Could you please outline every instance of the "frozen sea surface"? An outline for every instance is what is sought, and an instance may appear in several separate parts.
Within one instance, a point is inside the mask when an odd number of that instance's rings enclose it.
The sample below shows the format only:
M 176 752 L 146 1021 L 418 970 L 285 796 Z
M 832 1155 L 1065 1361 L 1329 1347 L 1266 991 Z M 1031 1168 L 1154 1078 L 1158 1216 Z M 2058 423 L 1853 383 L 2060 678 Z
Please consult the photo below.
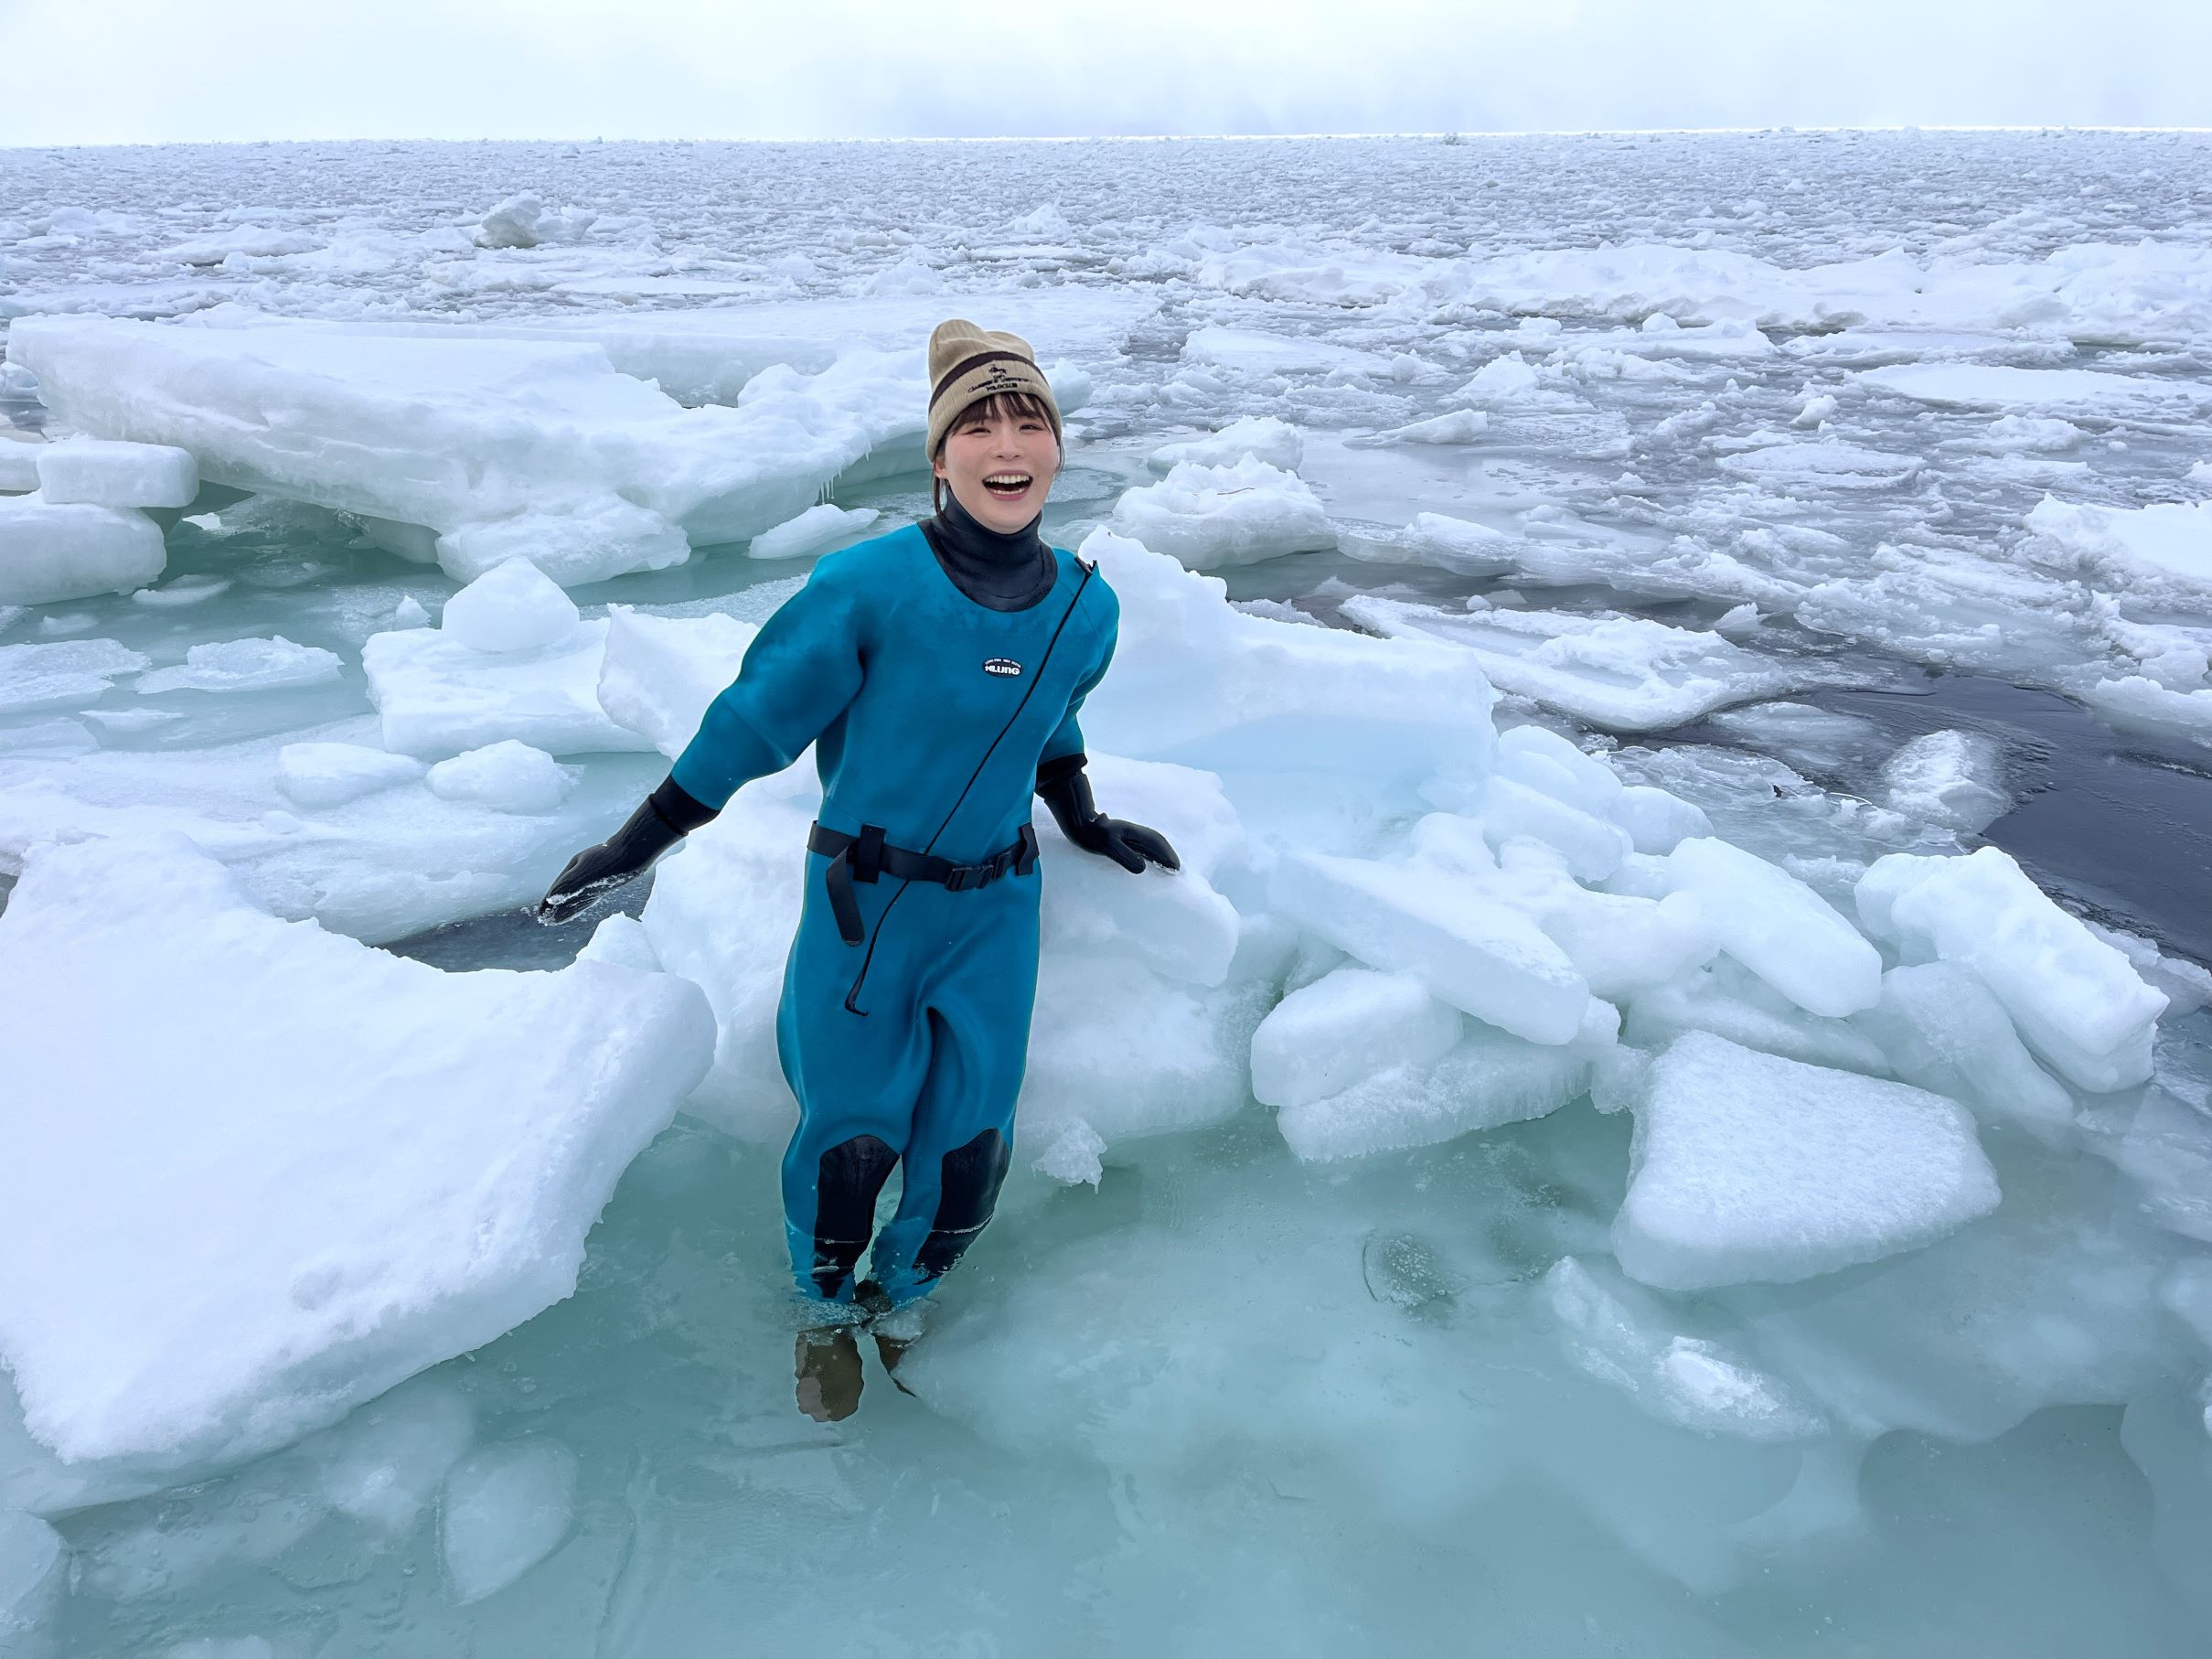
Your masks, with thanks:
M 0 1402 L 0 1651 L 48 1655 L 1343 1654 L 2196 1655 L 2212 1644 L 2212 138 L 2079 133 L 987 144 L 251 146 L 8 153 L 0 163 L 0 492 L 31 490 L 49 441 L 85 433 L 191 450 L 203 487 L 187 507 L 154 499 L 174 455 L 91 463 L 73 597 L 0 601 L 0 887 L 26 864 L 24 916 L 106 915 L 38 848 L 121 835 L 230 878 L 222 936 L 289 940 L 302 917 L 443 970 L 566 969 L 590 937 L 519 913 L 572 851 L 616 824 L 666 765 L 597 676 L 619 649 L 659 717 L 805 574 L 751 537 L 831 500 L 858 541 L 926 513 L 916 348 L 944 316 L 1022 328 L 1068 393 L 1070 447 L 1043 528 L 1063 547 L 1111 525 L 1212 566 L 1248 614 L 1404 645 L 1401 701 L 1476 663 L 1501 695 L 1508 733 L 1491 774 L 1401 797 L 1386 744 L 1328 764 L 1348 730 L 1418 746 L 1450 728 L 1317 701 L 1240 769 L 1199 721 L 1099 782 L 1180 809 L 1221 891 L 1127 915 L 1068 882 L 1146 1036 L 1101 1073 L 1082 1022 L 1102 985 L 1048 983 L 1033 1071 L 1070 1098 L 1038 1100 L 1002 1205 L 895 1389 L 872 1362 L 860 1414 L 826 1428 L 793 1411 L 774 1131 L 744 1023 L 773 987 L 724 981 L 713 931 L 778 924 L 745 875 L 804 804 L 771 792 L 619 906 L 583 973 L 698 972 L 725 1028 L 708 1085 L 621 1176 L 566 1299 L 307 1434 L 241 1459 L 58 1461 L 43 1444 L 83 1401 Z M 1501 948 L 1441 900 L 1384 938 L 1404 1030 L 1453 1042 L 1278 1119 L 1247 1092 L 1252 1023 L 1293 985 L 1320 1029 L 1354 1005 L 1338 888 L 1265 889 L 1220 828 L 1227 812 L 1335 871 L 1412 848 L 1433 887 L 1544 921 L 1547 983 L 1606 985 L 1618 1028 L 1546 1051 L 1432 995 L 1459 950 Z M 497 619 L 524 644 L 488 665 L 438 625 L 464 574 L 584 524 L 545 562 L 569 594 L 520 594 Z M 1747 1279 L 1706 1236 L 1655 1270 L 1651 1218 L 1680 1215 L 1682 1161 L 1743 1186 L 1730 1226 L 1804 1223 Z M 1976 887 L 1942 913 L 1894 873 L 1993 846 L 2121 952 Z M 284 1089 L 262 1077 L 251 1124 L 212 1120 L 209 1209 L 283 1175 Z M 1837 1016 L 1790 1001 L 1816 951 L 1844 979 L 1880 944 L 1883 1000 Z M 2147 1036 L 2127 998 L 2081 1043 L 2121 955 L 2171 1003 Z M 284 1319 L 344 1306 L 349 1266 L 301 1262 Z M 1955 915 L 1994 916 L 2021 973 L 1934 938 Z M 87 1098 L 134 1011 L 87 997 Z M 1759 1156 L 1783 1079 L 1819 1068 L 1782 1158 Z M 0 582 L 51 579 L 9 563 L 36 515 L 0 494 Z M 1297 1120 L 1381 1150 L 1301 1161 Z M 1126 684 L 1209 666 L 1131 648 Z M 166 567 L 147 583 L 134 519 L 160 526 Z M 0 1265 L 0 1341 L 32 1332 Z M 1188 656 L 1244 648 L 1211 611 Z M 1901 1126 L 1941 1156 L 1885 1169 Z M 481 490 L 440 469 L 471 443 Z

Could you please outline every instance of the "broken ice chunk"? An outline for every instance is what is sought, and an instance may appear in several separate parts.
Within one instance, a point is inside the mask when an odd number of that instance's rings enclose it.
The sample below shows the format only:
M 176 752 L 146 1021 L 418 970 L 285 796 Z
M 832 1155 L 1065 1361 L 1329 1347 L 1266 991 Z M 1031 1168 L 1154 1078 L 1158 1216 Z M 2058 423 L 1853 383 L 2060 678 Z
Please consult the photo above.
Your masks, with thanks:
M 1249 455 L 1229 465 L 1213 466 L 1181 462 L 1160 482 L 1127 490 L 1114 508 L 1113 530 L 1196 570 L 1252 562 L 1284 553 L 1333 547 L 1337 537 L 1319 499 L 1301 478 Z
M 1952 730 L 1928 733 L 1903 745 L 1882 767 L 1882 785 L 1890 808 L 1953 830 L 1977 833 L 2008 810 L 2002 745 L 1988 734 Z
M 432 760 L 511 737 L 557 755 L 590 753 L 650 751 L 653 744 L 609 718 L 599 703 L 597 687 L 609 623 L 599 620 L 580 623 L 565 637 L 537 648 L 496 652 L 477 650 L 441 629 L 407 628 L 373 635 L 363 647 L 362 658 L 370 700 L 379 712 L 384 747 Z
M 1747 651 L 1712 632 L 1679 628 L 1641 617 L 1490 608 L 1472 615 L 1363 594 L 1345 601 L 1341 609 L 1346 619 L 1392 637 L 1414 636 L 1445 640 L 1469 648 L 1491 681 L 1501 690 L 1528 697 L 1601 729 L 1624 732 L 1651 731 L 1685 723 L 1720 707 L 1826 682 L 1833 670 L 1808 661 L 1789 661 Z
M 712 701 L 737 678 L 745 652 L 758 631 L 757 625 L 722 615 L 679 618 L 643 615 L 625 605 L 609 605 L 604 651 L 596 689 L 598 702 L 608 717 L 673 759 L 690 743 Z
M 494 566 L 448 599 L 439 626 L 449 638 L 480 652 L 499 653 L 553 646 L 571 636 L 580 621 L 579 610 L 563 590 L 528 559 L 514 559 Z
M 1716 838 L 1704 837 L 1683 840 L 1665 860 L 1672 891 L 1695 893 L 1725 951 L 1809 1012 L 1840 1017 L 1874 1005 L 1879 995 L 1882 963 L 1878 953 L 1841 914 L 1802 882 L 1765 860 Z
M 1441 1143 L 1463 1134 L 1548 1115 L 1577 1097 L 1588 1088 L 1593 1059 L 1613 1041 L 1610 1007 L 1592 1001 L 1580 1040 L 1565 1044 L 1539 1044 L 1486 1027 L 1475 1026 L 1442 1057 L 1429 1063 L 1404 1062 L 1366 1077 L 1338 1094 L 1282 1107 L 1277 1125 L 1295 1156 L 1309 1162 Z
M 1186 461 L 1210 466 L 1232 466 L 1248 455 L 1281 471 L 1295 473 L 1303 459 L 1303 434 L 1298 427 L 1275 416 L 1246 416 L 1207 436 L 1168 444 L 1151 451 L 1148 465 L 1164 471 Z
M 1926 1090 L 1757 1053 L 1706 1033 L 1684 1036 L 1653 1062 L 1639 1103 L 1629 1191 L 1612 1228 L 1616 1257 L 1633 1278 L 1665 1290 L 1695 1290 L 1757 1280 L 1783 1283 L 1927 1245 L 1997 1207 L 2000 1190 L 1964 1108 Z
M 1268 887 L 1269 907 L 1376 969 L 1412 975 L 1446 1002 L 1530 1042 L 1558 1044 L 1575 1040 L 1590 999 L 1587 985 L 1563 950 L 1525 917 L 1484 893 L 1476 879 L 1424 864 L 1395 864 L 1295 851 L 1277 862 Z
M 141 677 L 134 689 L 141 694 L 149 695 L 183 690 L 219 692 L 273 690 L 318 684 L 339 678 L 343 661 L 335 652 L 273 636 L 263 638 L 245 638 L 194 645 L 187 649 L 185 664 L 155 670 Z
M 1417 979 L 1348 965 L 1287 995 L 1254 1033 L 1252 1047 L 1253 1094 L 1264 1104 L 1288 1108 L 1334 1094 L 1392 1065 L 1423 1065 L 1441 1056 L 1460 1040 L 1462 1016 L 1432 997 Z
M 536 815 L 556 811 L 575 784 L 574 775 L 544 752 L 510 738 L 442 761 L 429 768 L 426 782 L 432 793 L 448 801 L 471 802 L 509 814 Z
M 36 452 L 39 489 L 46 501 L 57 504 L 85 504 L 112 508 L 183 508 L 191 504 L 200 490 L 197 463 L 189 451 L 170 445 L 80 438 L 44 445 Z
M 2168 1000 L 2143 981 L 2124 955 L 2045 896 L 2011 857 L 1993 845 L 1959 859 L 1891 853 L 1875 862 L 1856 884 L 1856 904 L 1870 932 L 1897 945 L 1909 960 L 1955 960 L 1974 969 L 2004 1005 L 2025 1042 L 2069 1081 L 2094 1093 L 2139 1085 L 2150 1076 L 2153 1031 Z
M 158 578 L 166 568 L 166 546 L 159 528 L 141 511 L 94 505 L 61 505 L 39 494 L 0 498 L 0 605 L 43 605 L 138 589 Z M 16 447 L 0 443 L 0 451 Z
M 311 809 L 332 808 L 359 797 L 421 779 L 425 770 L 422 761 L 359 744 L 332 742 L 308 742 L 283 745 L 277 757 L 277 788 L 294 805 Z
M 1033 1169 L 1063 1185 L 1087 1184 L 1097 1186 L 1103 1178 L 1102 1154 L 1106 1148 L 1106 1141 L 1081 1118 L 1069 1118 L 1045 1151 L 1032 1164 Z
M 444 1561 L 456 1600 L 465 1606 L 509 1586 L 552 1552 L 567 1535 L 572 1521 L 578 1461 L 567 1447 L 553 1440 L 536 1439 L 486 1448 L 469 1456 L 448 1476 L 442 1499 L 441 1529 Z
M 1626 786 L 1608 809 L 1611 821 L 1629 834 L 1636 853 L 1662 855 L 1670 852 L 1685 839 L 1708 836 L 1712 831 L 1711 821 L 1702 808 L 1662 788 L 1647 785 Z
M 1594 1268 L 1571 1256 L 1555 1262 L 1542 1283 L 1568 1355 L 1587 1375 L 1621 1389 L 1640 1409 L 1654 1418 L 1702 1432 L 1725 1433 L 1753 1440 L 1797 1440 L 1817 1437 L 1826 1429 L 1825 1418 L 1790 1386 L 1716 1343 L 1675 1332 L 1659 1300 L 1632 1284 L 1615 1280 L 1608 1265 Z
M 2075 1106 L 2064 1087 L 2039 1066 L 2022 1044 L 2004 1007 L 1974 971 L 1960 963 L 1938 962 L 1890 969 L 1885 976 L 1879 1003 L 1854 1017 L 1854 1022 L 1880 1044 L 1897 1074 L 1907 1083 L 1966 1102 L 1986 1120 L 2017 1122 L 2049 1135 L 2072 1122 Z
M 870 527 L 881 515 L 877 508 L 841 508 L 831 503 L 822 503 L 753 537 L 746 549 L 751 557 L 766 560 L 804 557 L 819 551 Z
M 32 710 L 83 703 L 106 693 L 114 679 L 141 672 L 149 666 L 150 658 L 111 639 L 93 639 L 0 646 L 0 713 L 11 714 Z

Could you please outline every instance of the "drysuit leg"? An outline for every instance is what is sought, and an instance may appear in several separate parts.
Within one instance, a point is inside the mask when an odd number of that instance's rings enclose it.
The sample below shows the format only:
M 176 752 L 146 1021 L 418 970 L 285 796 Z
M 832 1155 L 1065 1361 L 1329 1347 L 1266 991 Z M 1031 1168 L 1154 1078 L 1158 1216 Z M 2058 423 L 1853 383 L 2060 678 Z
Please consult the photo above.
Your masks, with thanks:
M 1023 1075 L 1035 981 L 1035 912 L 1013 911 L 997 938 L 978 942 L 934 989 L 928 1013 L 930 1060 L 904 1153 L 902 1196 L 895 1215 L 876 1241 L 872 1274 L 897 1305 L 921 1298 L 958 1261 L 990 1219 L 1011 1158 L 1016 1101 Z
M 809 855 L 812 875 L 787 965 L 777 1018 L 778 1058 L 799 1105 L 799 1119 L 782 1163 L 782 1192 L 795 1282 L 806 1300 L 851 1303 L 859 1264 L 873 1234 L 876 1200 L 908 1142 L 930 1057 L 916 980 L 919 965 L 902 947 L 908 940 L 890 935 L 867 979 L 866 1017 L 854 1014 L 842 1006 L 860 957 L 841 941 L 819 880 L 820 855 Z M 886 895 L 879 887 L 860 889 L 872 923 Z

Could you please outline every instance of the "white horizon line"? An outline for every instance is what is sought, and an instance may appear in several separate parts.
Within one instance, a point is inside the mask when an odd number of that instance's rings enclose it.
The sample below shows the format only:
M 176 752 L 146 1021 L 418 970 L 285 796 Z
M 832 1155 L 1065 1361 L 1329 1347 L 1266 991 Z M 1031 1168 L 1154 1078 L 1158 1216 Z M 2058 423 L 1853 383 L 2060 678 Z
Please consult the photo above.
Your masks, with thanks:
M 1469 141 L 1542 137 L 1764 135 L 1931 133 L 2100 134 L 2196 135 L 2212 134 L 2212 125 L 2089 123 L 1898 123 L 1857 124 L 1793 124 L 1754 126 L 1511 129 L 1459 129 L 1342 132 L 1081 134 L 920 134 L 880 136 L 605 137 L 408 137 L 381 134 L 345 138 L 120 140 L 70 144 L 13 143 L 0 145 L 0 155 L 11 151 L 63 151 L 126 148 L 374 144 L 492 144 L 652 145 L 998 144 L 1250 143 L 1405 138 Z

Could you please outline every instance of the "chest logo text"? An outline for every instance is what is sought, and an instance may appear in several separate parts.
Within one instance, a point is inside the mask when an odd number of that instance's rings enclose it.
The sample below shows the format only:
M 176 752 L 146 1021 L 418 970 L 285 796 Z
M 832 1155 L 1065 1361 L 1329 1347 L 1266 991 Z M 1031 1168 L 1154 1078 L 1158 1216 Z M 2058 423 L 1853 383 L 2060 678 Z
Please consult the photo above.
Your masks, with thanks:
M 984 672 L 990 675 L 1003 677 L 1018 677 L 1022 671 L 1021 665 L 1010 659 L 995 657 L 983 661 L 982 668 Z

